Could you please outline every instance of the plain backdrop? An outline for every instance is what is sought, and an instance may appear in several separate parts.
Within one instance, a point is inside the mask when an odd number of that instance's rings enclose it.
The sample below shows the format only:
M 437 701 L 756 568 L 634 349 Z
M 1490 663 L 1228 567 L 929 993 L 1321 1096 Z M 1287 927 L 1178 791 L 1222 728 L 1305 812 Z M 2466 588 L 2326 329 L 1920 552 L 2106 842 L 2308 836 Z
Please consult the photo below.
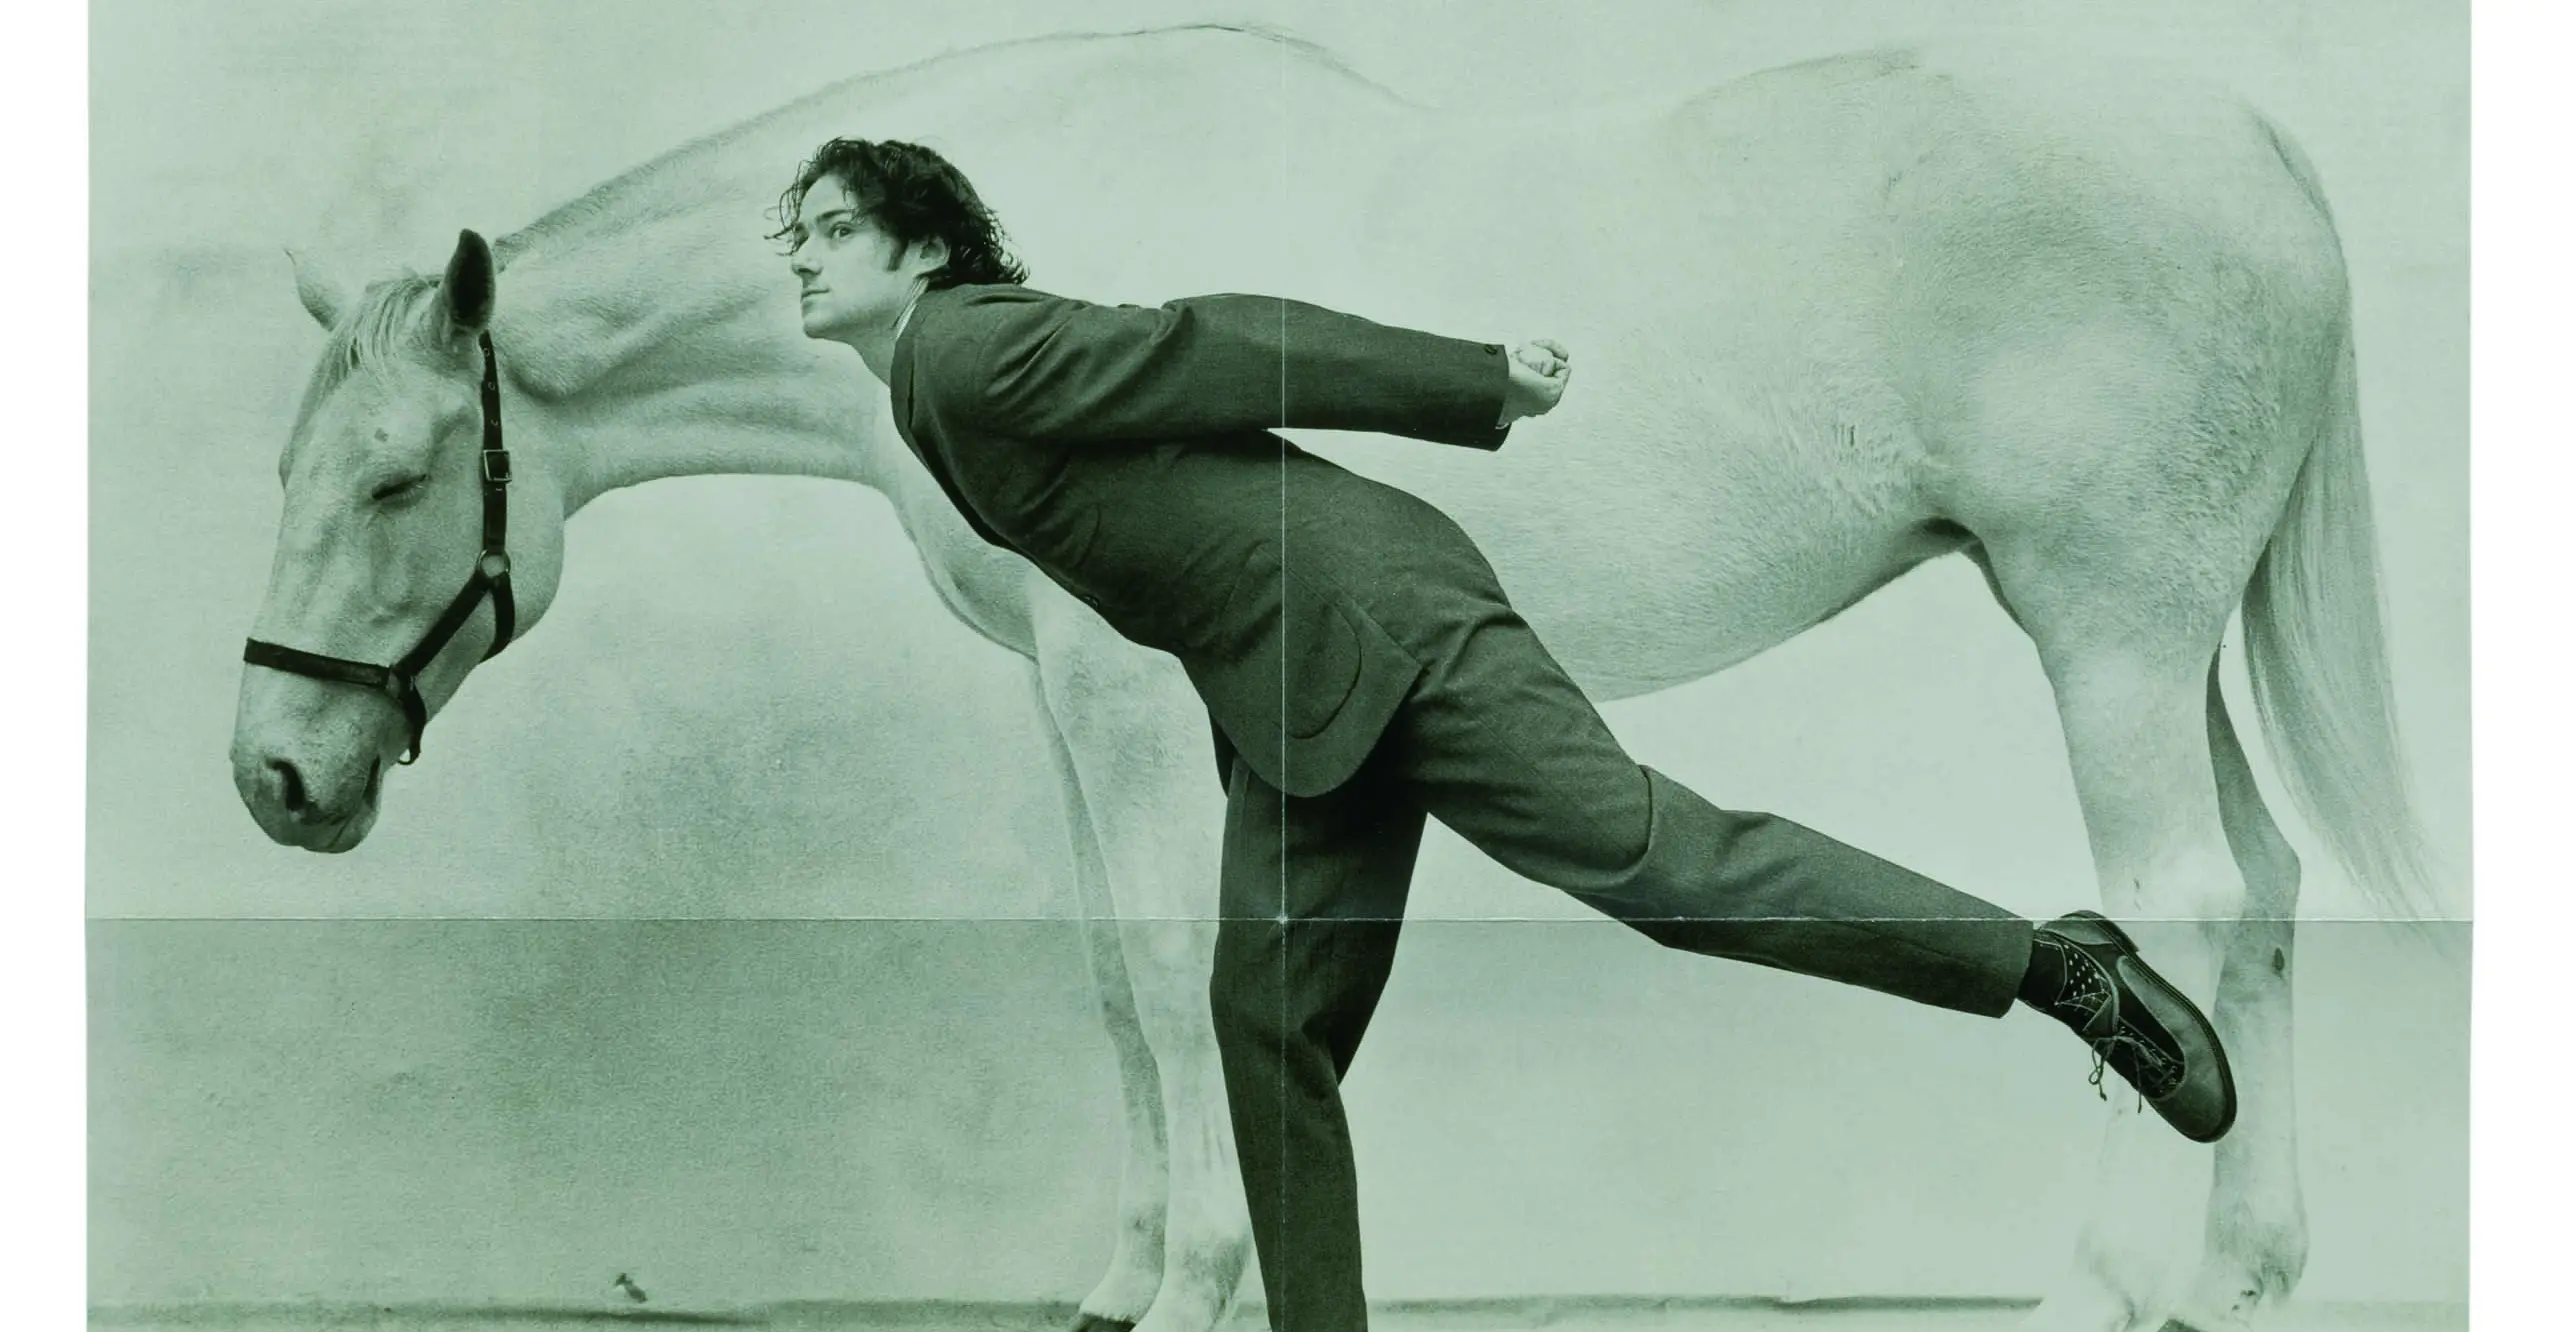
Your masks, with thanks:
M 1021 667 L 945 615 L 877 496 L 808 480 L 670 481 L 605 498 L 572 526 L 568 581 L 540 631 L 472 680 L 362 852 L 325 860 L 268 845 L 231 793 L 226 758 L 238 652 L 272 554 L 275 454 L 320 335 L 293 299 L 286 243 L 361 275 L 440 265 L 459 226 L 499 234 L 656 152 L 844 75 L 1057 25 L 1033 5 L 104 3 L 93 6 L 89 862 L 93 1295 L 100 1300 L 295 1296 L 586 1298 L 616 1271 L 643 1267 L 690 1297 L 1079 1294 L 1105 1253 L 1117 1112 L 1068 914 L 1062 835 Z M 1413 903 L 1416 928 L 1352 1088 L 1379 1296 L 1602 1290 L 2029 1293 L 2066 1251 L 2100 1111 L 2060 1033 L 1981 1024 L 1653 949 L 1433 833 Z M 2236 83 L 2304 142 L 2324 175 L 2355 282 L 2363 406 L 2413 790 L 2468 915 L 2467 26 L 2459 4 L 1865 4 L 1279 5 L 1080 4 L 1080 28 L 1238 15 L 1279 21 L 1417 99 L 1516 108 L 1695 83 L 1902 36 L 2084 45 L 2173 57 Z M 2033 914 L 2084 905 L 2094 889 L 2048 696 L 2029 649 L 1961 565 L 1938 565 L 1723 677 L 1607 710 L 1635 754 L 1727 801 L 1784 811 Z M 2317 1230 L 2307 1297 L 2456 1299 L 2466 1256 L 2466 925 L 2438 926 L 2452 960 L 2388 936 L 2311 847 L 2299 979 L 2305 1168 Z

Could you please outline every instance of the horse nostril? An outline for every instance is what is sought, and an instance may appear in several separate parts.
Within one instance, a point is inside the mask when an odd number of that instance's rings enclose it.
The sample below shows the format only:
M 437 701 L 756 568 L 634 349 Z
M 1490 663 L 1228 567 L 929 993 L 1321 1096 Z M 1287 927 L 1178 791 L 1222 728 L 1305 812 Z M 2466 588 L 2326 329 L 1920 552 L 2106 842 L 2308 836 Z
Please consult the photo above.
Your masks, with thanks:
M 281 796 L 285 808 L 293 814 L 302 815 L 308 810 L 309 802 L 307 791 L 301 775 L 296 767 L 288 760 L 276 759 L 270 761 L 269 766 L 280 776 L 282 789 Z

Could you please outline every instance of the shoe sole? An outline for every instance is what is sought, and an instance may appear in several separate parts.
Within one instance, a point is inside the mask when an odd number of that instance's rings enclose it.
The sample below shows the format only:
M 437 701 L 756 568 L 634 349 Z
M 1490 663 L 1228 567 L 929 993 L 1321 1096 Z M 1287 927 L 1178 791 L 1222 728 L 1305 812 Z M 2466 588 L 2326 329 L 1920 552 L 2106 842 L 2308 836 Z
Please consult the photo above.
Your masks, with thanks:
M 2113 921 L 2092 912 L 2072 912 L 2071 916 L 2091 924 L 2125 950 L 2125 955 L 2157 994 L 2164 997 L 2185 1013 L 2203 1033 L 2214 1057 L 2215 1065 L 2225 1091 L 2225 1111 L 2217 1124 L 2203 1134 L 2190 1133 L 2181 1128 L 2182 1135 L 2200 1143 L 2213 1143 L 2226 1135 L 2236 1120 L 2238 1093 L 2223 1046 L 2214 1027 L 2185 995 L 2140 958 L 2139 946 Z

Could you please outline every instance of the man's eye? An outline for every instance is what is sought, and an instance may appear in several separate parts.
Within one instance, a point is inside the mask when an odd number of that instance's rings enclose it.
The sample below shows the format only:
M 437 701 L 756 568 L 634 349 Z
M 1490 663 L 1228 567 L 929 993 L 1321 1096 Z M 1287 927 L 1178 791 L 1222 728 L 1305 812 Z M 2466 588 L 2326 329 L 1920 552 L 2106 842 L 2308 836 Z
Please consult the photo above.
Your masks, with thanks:
M 413 495 L 424 485 L 427 477 L 420 475 L 389 482 L 377 487 L 371 495 L 375 502 L 393 501 Z

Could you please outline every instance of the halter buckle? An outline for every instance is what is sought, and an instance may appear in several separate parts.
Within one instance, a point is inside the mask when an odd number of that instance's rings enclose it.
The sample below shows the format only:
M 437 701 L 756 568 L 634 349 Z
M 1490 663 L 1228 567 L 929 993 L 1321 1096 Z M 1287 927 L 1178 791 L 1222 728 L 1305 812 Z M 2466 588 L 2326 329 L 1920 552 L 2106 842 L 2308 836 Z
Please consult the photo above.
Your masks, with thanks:
M 511 481 L 511 455 L 507 449 L 484 449 L 481 454 L 481 468 L 485 482 L 494 485 L 505 485 Z
M 478 570 L 483 579 L 492 582 L 504 577 L 511 571 L 511 561 L 504 551 L 489 551 L 483 553 L 479 559 Z

